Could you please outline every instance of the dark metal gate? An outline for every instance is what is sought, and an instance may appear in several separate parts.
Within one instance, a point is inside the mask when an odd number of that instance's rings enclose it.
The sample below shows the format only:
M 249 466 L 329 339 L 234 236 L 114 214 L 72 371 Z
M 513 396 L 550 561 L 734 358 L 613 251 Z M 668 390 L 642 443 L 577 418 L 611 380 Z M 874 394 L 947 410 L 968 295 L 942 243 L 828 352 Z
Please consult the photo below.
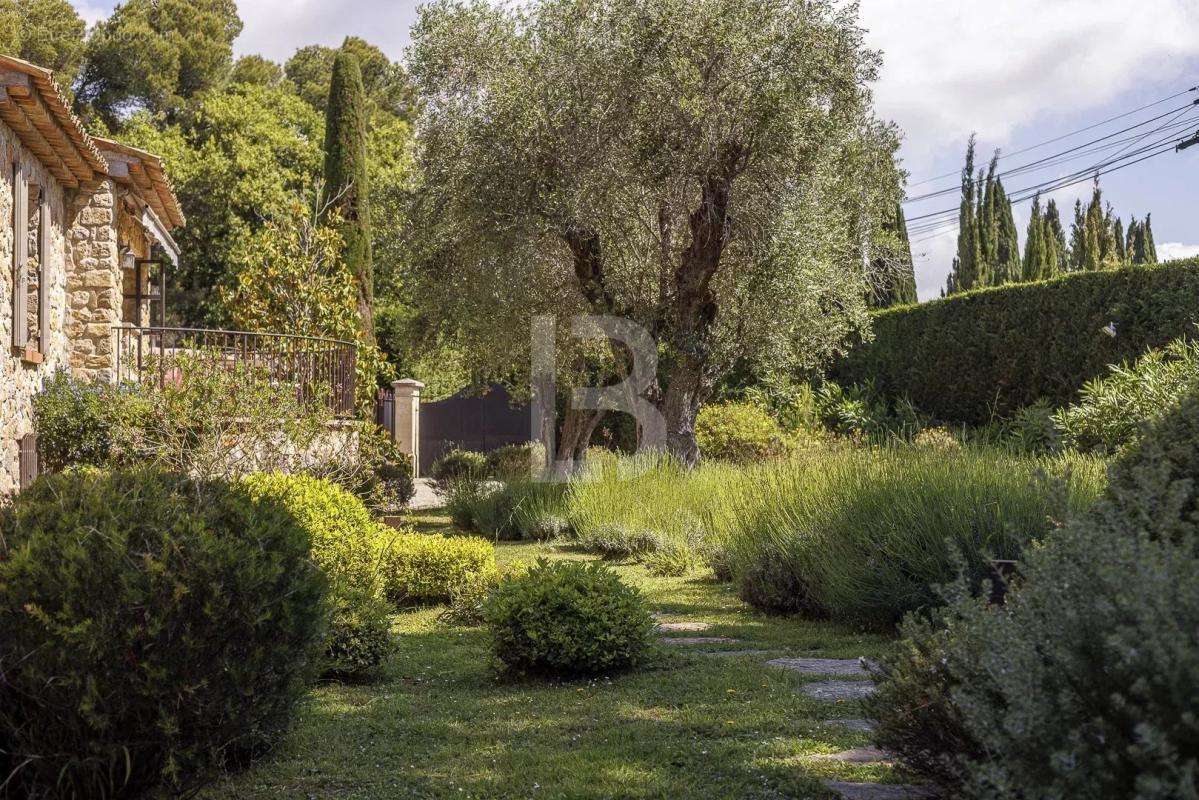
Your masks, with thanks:
M 464 393 L 438 402 L 422 402 L 420 406 L 419 462 L 423 473 L 441 454 L 454 447 L 483 452 L 487 452 L 509 444 L 517 444 L 529 441 L 531 437 L 531 419 L 529 406 L 523 403 L 513 407 L 511 395 L 501 386 L 492 386 L 482 396 L 469 396 Z
M 387 387 L 378 389 L 375 408 L 375 421 L 377 425 L 387 431 L 391 438 L 396 439 L 394 410 L 395 400 L 394 388 Z

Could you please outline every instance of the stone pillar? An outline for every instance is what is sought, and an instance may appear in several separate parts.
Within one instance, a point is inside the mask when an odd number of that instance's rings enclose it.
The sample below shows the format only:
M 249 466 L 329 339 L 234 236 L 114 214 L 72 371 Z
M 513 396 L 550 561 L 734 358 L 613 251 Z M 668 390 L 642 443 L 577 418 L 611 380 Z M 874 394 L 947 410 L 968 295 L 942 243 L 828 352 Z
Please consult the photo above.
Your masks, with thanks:
M 424 386 L 421 382 L 411 379 L 394 381 L 393 427 L 394 439 L 402 452 L 410 455 L 412 459 L 414 477 L 420 476 L 419 450 L 420 434 L 419 420 L 420 412 L 420 393 Z

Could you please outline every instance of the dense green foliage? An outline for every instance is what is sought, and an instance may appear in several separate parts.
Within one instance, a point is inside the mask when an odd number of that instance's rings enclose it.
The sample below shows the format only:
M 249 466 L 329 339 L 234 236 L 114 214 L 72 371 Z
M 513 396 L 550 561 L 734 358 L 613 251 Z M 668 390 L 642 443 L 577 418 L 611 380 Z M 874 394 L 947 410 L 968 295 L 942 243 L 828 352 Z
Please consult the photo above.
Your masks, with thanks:
M 1116 453 L 1136 442 L 1147 424 L 1175 406 L 1181 398 L 1199 384 L 1199 342 L 1179 339 L 1158 350 L 1153 350 L 1132 364 L 1113 365 L 1107 376 L 1088 382 L 1082 389 L 1077 403 L 1057 413 L 1054 418 L 1064 445 L 1086 451 Z
M 760 460 L 780 453 L 784 450 L 783 433 L 778 424 L 769 413 L 752 403 L 728 403 L 705 406 L 697 416 L 695 430 L 697 440 L 702 457 L 743 463 Z
M 395 531 L 375 524 L 363 503 L 351 493 L 330 482 L 304 475 L 288 475 L 277 473 L 249 475 L 243 482 L 252 497 L 277 504 L 286 509 L 305 530 L 311 542 L 311 558 L 328 578 L 331 586 L 331 616 L 325 654 L 324 672 L 332 676 L 359 679 L 373 676 L 394 648 L 383 597 L 382 555 L 396 537 Z
M 239 485 L 197 483 L 185 478 L 153 471 L 105 472 L 90 470 L 41 477 L 0 515 L 0 734 L 0 772 L 14 797 L 132 797 L 161 783 L 170 789 L 189 788 L 218 768 L 234 765 L 272 744 L 289 724 L 293 707 L 312 676 L 324 621 L 322 606 L 326 580 L 309 560 L 308 533 L 282 505 L 254 500 Z
M 441 492 L 445 493 L 453 483 L 462 480 L 472 481 L 482 479 L 488 475 L 487 457 L 485 454 L 458 448 L 453 448 L 442 454 L 428 467 L 428 476 L 434 481 Z
M 367 136 L 368 112 L 360 65 L 356 56 L 349 49 L 342 49 L 334 59 L 325 119 L 325 130 L 322 211 L 337 213 L 337 225 L 343 240 L 342 260 L 355 281 L 359 321 L 367 344 L 373 345 L 373 264 Z
M 139 405 L 129 392 L 107 383 L 83 383 L 72 378 L 66 372 L 59 372 L 47 381 L 43 390 L 34 399 L 34 422 L 38 437 L 38 449 L 43 468 L 53 473 L 74 466 L 106 466 L 121 460 L 129 460 L 133 449 L 130 427 L 137 422 Z
M 84 54 L 86 24 L 68 0 L 0 0 L 0 52 L 18 56 L 25 60 L 54 71 L 62 88 L 70 91 L 78 72 Z
M 485 607 L 485 617 L 491 633 L 494 652 L 506 673 L 521 676 L 571 677 L 608 674 L 633 667 L 645 660 L 654 624 L 640 591 L 623 583 L 613 570 L 597 563 L 551 562 L 543 559 L 525 573 L 503 582 L 493 591 Z
M 1027 556 L 1018 588 L 1002 607 L 988 607 L 964 597 L 947 609 L 944 633 L 914 622 L 905 629 L 915 642 L 884 661 L 880 739 L 912 767 L 926 770 L 960 797 L 977 798 L 1076 797 L 1171 798 L 1193 795 L 1197 753 L 1193 703 L 1199 684 L 1199 468 L 1199 396 L 1191 394 L 1148 430 L 1140 443 L 1113 465 L 1108 493 L 1095 507 Z M 913 708 L 913 698 L 926 694 L 943 713 L 934 716 Z M 936 670 L 920 665 L 931 650 L 939 650 Z
M 447 537 L 408 532 L 395 532 L 381 524 L 378 540 L 388 539 L 387 543 L 380 551 L 382 581 L 386 597 L 397 605 L 408 605 L 449 602 L 456 592 L 479 576 L 496 569 L 493 544 L 471 537 Z
M 436 330 L 453 339 L 477 376 L 510 378 L 527 371 L 530 317 L 582 313 L 621 316 L 642 326 L 663 358 L 658 406 L 666 418 L 667 450 L 690 464 L 699 456 L 693 433 L 695 415 L 723 377 L 741 362 L 784 370 L 820 367 L 866 319 L 865 247 L 885 235 L 881 210 L 897 203 L 896 130 L 874 117 L 869 86 L 878 68 L 877 56 L 865 47 L 855 10 L 827 0 L 801 3 L 723 0 L 708 3 L 552 0 L 518 8 L 499 3 L 445 1 L 423 6 L 409 59 L 422 99 L 419 201 L 414 208 L 421 307 Z M 622 374 L 627 356 L 619 349 L 598 359 L 571 337 L 559 337 L 561 385 Z M 558 461 L 577 458 L 588 443 L 562 435 Z
M 446 496 L 446 509 L 459 529 L 476 532 L 496 540 L 541 540 L 557 538 L 567 532 L 568 525 L 564 515 L 564 498 L 569 489 L 566 484 L 542 481 L 526 476 L 510 478 L 502 483 L 491 481 L 456 481 L 451 484 Z
M 1199 296 L 1199 262 L 1177 262 L 1153 268 L 1113 270 L 1069 275 L 1045 282 L 988 289 L 919 305 L 878 312 L 874 318 L 875 340 L 862 345 L 834 368 L 834 374 L 847 384 L 872 380 L 886 395 L 908 397 L 923 411 L 947 421 L 973 424 L 1008 415 L 1043 398 L 1060 407 L 1073 401 L 1082 384 L 1103 374 L 1111 364 L 1134 359 L 1177 338 L 1192 335 L 1199 315 L 1192 298 Z
M 1100 463 L 1078 458 L 1061 461 L 1026 459 L 974 448 L 954 450 L 918 447 L 851 450 L 829 453 L 764 472 L 745 485 L 739 506 L 743 511 L 733 519 L 722 543 L 745 598 L 768 611 L 797 611 L 882 628 L 897 624 L 905 613 L 937 604 L 936 587 L 964 572 L 973 588 L 990 589 L 982 581 L 991 574 L 990 559 L 1017 559 L 1028 544 L 1042 538 L 1061 521 L 1090 505 L 1099 492 L 1103 469 Z

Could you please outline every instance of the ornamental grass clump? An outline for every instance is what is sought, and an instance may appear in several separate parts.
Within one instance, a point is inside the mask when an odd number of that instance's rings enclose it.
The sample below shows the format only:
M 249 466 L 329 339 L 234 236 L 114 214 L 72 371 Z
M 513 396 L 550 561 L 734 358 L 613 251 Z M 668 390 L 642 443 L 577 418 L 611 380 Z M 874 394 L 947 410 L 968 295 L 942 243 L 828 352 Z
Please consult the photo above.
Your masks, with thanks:
M 483 612 L 491 634 L 494 653 L 504 672 L 512 675 L 567 678 L 607 674 L 630 669 L 643 662 L 649 649 L 654 623 L 640 591 L 623 583 L 614 572 L 601 564 L 574 561 L 552 562 L 542 559 L 527 572 L 500 583 L 491 594 Z
M 906 765 L 941 783 L 952 797 L 997 799 L 1102 797 L 1159 800 L 1194 796 L 1199 762 L 1199 731 L 1194 702 L 1199 693 L 1199 422 L 1199 396 L 1191 395 L 1146 430 L 1139 443 L 1112 467 L 1109 490 L 1095 508 L 1029 552 L 1020 569 L 1021 581 L 1002 606 L 990 606 L 962 591 L 933 626 L 913 619 L 902 629 L 908 641 L 878 669 L 878 740 Z
M 882 629 L 897 624 L 906 612 L 938 604 L 936 586 L 953 580 L 963 569 L 976 586 L 991 574 L 990 559 L 1017 559 L 1027 544 L 1041 538 L 1073 513 L 1088 508 L 1100 491 L 1103 464 L 1089 458 L 1030 459 L 978 447 L 953 450 L 918 447 L 832 449 L 813 457 L 795 459 L 760 473 L 731 503 L 742 511 L 732 516 L 721 540 L 744 599 L 767 611 L 794 612 Z
M 185 794 L 219 770 L 236 766 L 273 745 L 290 724 L 294 707 L 313 677 L 319 661 L 325 618 L 326 579 L 309 557 L 309 531 L 280 503 L 252 497 L 240 483 L 204 482 L 144 468 L 132 471 L 77 470 L 40 478 L 0 513 L 0 780 L 11 797 L 118 798 L 159 790 L 164 794 Z

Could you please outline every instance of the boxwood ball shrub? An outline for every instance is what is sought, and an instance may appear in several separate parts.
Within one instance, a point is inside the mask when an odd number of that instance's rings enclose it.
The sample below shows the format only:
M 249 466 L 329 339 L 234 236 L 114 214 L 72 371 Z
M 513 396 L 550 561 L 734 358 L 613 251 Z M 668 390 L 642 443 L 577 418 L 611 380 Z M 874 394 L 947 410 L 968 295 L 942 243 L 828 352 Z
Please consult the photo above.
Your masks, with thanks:
M 768 412 L 753 404 L 741 402 L 707 405 L 700 410 L 695 423 L 695 433 L 702 455 L 706 458 L 743 463 L 763 459 L 780 453 L 783 449 L 783 433 L 777 422 Z
M 488 473 L 487 457 L 482 453 L 454 448 L 448 451 L 432 462 L 429 468 L 429 477 L 433 480 L 438 491 L 444 494 L 454 482 L 465 480 L 472 481 L 485 479 Z
M 900 648 L 880 669 L 878 742 L 947 787 L 951 796 L 971 798 L 1130 798 L 1148 800 L 1194 796 L 1199 755 L 1199 728 L 1195 716 L 1195 699 L 1199 694 L 1199 435 L 1199 397 L 1191 395 L 1146 431 L 1139 445 L 1113 464 L 1109 490 L 1091 513 L 1080 517 L 1029 554 L 1021 568 L 1022 581 L 1000 608 L 963 596 L 945 610 L 942 633 L 913 620 L 903 630 L 914 646 Z M 921 667 L 921 652 L 935 635 L 939 652 L 937 670 Z M 923 696 L 945 712 L 931 716 L 916 708 Z M 944 737 L 945 719 L 952 719 L 953 737 Z
M 376 523 L 361 500 L 349 491 L 329 481 L 309 476 L 274 473 L 247 476 L 242 482 L 253 497 L 277 503 L 290 511 L 310 536 L 312 558 L 329 578 L 332 595 L 324 675 L 361 681 L 373 676 L 393 650 L 394 642 L 386 615 L 389 610 L 383 599 L 381 556 L 396 535 L 393 529 Z
M 602 564 L 572 561 L 552 562 L 542 559 L 525 573 L 499 584 L 488 598 L 484 614 L 490 632 L 496 658 L 507 673 L 520 676 L 571 677 L 606 674 L 634 667 L 646 658 L 654 623 L 640 591 L 623 583 L 613 571 Z
M 161 785 L 167 793 L 187 791 L 215 770 L 235 766 L 273 744 L 288 726 L 294 706 L 313 676 L 324 626 L 325 579 L 309 558 L 309 535 L 288 510 L 275 502 L 255 500 L 241 485 L 202 483 L 162 472 L 78 470 L 42 477 L 0 512 L 0 776 L 11 797 L 129 798 Z
M 403 606 L 421 604 L 450 602 L 457 590 L 480 575 L 495 570 L 495 552 L 492 543 L 471 537 L 449 537 L 405 531 L 397 534 L 381 550 L 381 573 L 386 597 L 395 604 Z

